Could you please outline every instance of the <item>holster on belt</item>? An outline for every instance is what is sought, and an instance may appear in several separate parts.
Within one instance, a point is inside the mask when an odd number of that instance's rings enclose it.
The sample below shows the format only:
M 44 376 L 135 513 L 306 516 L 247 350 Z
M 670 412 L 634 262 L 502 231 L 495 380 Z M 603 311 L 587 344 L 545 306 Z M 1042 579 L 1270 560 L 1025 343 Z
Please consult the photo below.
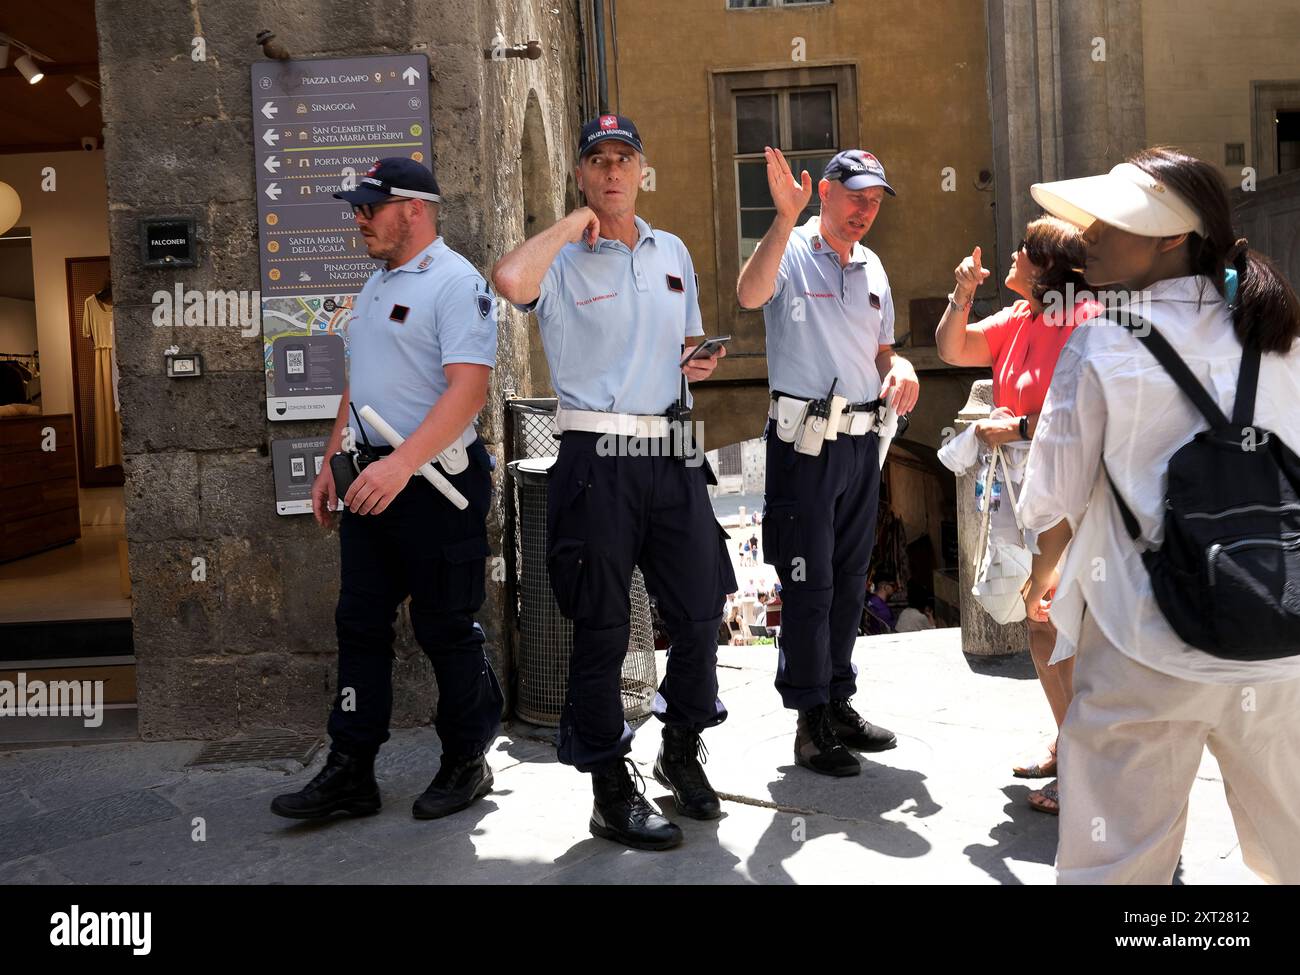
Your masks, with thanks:
M 699 454 L 699 460 L 705 469 L 707 484 L 716 486 L 718 482 L 715 474 L 703 453 L 702 444 L 696 442 L 693 434 L 694 428 L 691 420 L 692 410 L 687 404 L 687 381 L 683 373 L 680 384 L 679 399 L 664 413 L 669 421 L 668 435 L 672 456 L 682 460 L 693 459 Z
M 834 410 L 833 405 L 835 400 L 834 389 L 838 381 L 837 376 L 832 383 L 826 398 L 808 401 L 802 423 L 794 435 L 794 448 L 797 453 L 813 456 L 818 456 L 826 439 L 831 439 L 838 430 L 838 418 L 846 402 L 840 397 L 839 410 Z M 835 418 L 835 423 L 830 422 L 833 411 Z

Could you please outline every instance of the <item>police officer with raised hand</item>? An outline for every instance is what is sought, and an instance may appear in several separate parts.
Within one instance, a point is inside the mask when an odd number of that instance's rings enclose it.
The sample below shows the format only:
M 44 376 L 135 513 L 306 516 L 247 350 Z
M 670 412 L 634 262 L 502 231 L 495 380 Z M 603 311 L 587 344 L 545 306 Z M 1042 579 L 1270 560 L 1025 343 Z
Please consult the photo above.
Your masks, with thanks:
M 375 813 L 381 804 L 373 767 L 377 751 L 388 738 L 392 702 L 393 624 L 399 604 L 410 596 L 409 615 L 416 638 L 432 662 L 439 690 L 436 727 L 443 748 L 440 770 L 412 808 L 415 818 L 436 819 L 465 808 L 492 789 L 492 775 L 484 755 L 499 726 L 503 695 L 483 648 L 484 634 L 473 617 L 485 598 L 486 519 L 491 493 L 491 462 L 473 423 L 486 398 L 497 342 L 495 304 L 481 275 L 438 235 L 439 191 L 431 171 L 415 161 L 395 156 L 378 161 L 353 189 L 334 195 L 350 203 L 371 257 L 385 262 L 357 295 L 348 328 L 349 378 L 326 453 L 339 451 L 349 419 L 349 402 L 371 407 L 406 440 L 394 450 L 367 423 L 359 433 L 380 455 L 362 469 L 344 495 L 340 529 L 341 589 L 335 616 L 338 644 L 338 691 L 328 728 L 333 743 L 324 769 L 300 791 L 275 798 L 271 811 L 296 820 L 323 818 L 340 811 L 356 815 Z M 338 495 L 330 465 L 325 465 L 312 487 L 313 512 L 327 527 Z M 436 456 L 435 466 L 469 503 L 462 511 L 415 471 Z
M 776 568 L 782 584 L 783 613 L 776 685 L 787 708 L 798 711 L 795 762 L 820 774 L 843 776 L 861 772 L 860 760 L 847 749 L 877 751 L 895 747 L 895 734 L 864 719 L 852 706 L 857 670 L 851 659 L 864 603 L 876 522 L 880 474 L 878 436 L 888 403 L 904 416 L 915 406 L 919 385 L 912 365 L 894 353 L 894 309 L 888 280 L 877 256 L 859 242 L 870 229 L 886 193 L 895 195 L 876 156 L 861 150 L 843 150 L 830 160 L 818 185 L 821 214 L 796 227 L 797 218 L 811 199 L 812 181 L 806 170 L 797 182 L 780 150 L 765 149 L 768 182 L 778 215 L 741 272 L 736 293 L 743 308 L 764 308 L 770 389 L 763 538 L 764 559 Z
M 502 258 L 492 272 L 495 288 L 519 307 L 536 311 L 559 408 L 556 421 L 562 437 L 548 490 L 548 569 L 557 604 L 575 624 L 567 696 L 561 718 L 559 760 L 592 775 L 595 800 L 590 825 L 593 834 L 642 849 L 664 849 L 681 843 L 681 830 L 651 807 L 629 753 L 632 733 L 624 719 L 619 676 L 630 638 L 629 588 L 634 566 L 640 566 L 672 642 L 654 710 L 665 726 L 654 777 L 672 791 L 678 812 L 696 819 L 717 819 L 721 807 L 700 763 L 705 755 L 699 732 L 725 719 L 715 670 L 718 632 L 725 595 L 737 586 L 708 494 L 702 451 L 670 433 L 690 399 L 683 380 L 710 376 L 719 354 L 680 365 L 687 338 L 703 334 L 693 264 L 681 240 L 635 216 L 635 203 L 644 165 L 641 140 L 633 123 L 623 116 L 603 115 L 584 125 L 578 147 L 577 181 L 588 203 Z

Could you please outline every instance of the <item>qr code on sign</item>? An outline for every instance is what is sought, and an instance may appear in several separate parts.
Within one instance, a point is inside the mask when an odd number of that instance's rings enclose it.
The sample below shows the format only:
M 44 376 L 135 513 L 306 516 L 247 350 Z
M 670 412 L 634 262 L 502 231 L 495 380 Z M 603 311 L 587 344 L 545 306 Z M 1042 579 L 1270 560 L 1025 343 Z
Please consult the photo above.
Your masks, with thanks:
M 289 350 L 286 354 L 286 368 L 289 373 L 300 373 L 304 372 L 304 354 L 303 350 Z

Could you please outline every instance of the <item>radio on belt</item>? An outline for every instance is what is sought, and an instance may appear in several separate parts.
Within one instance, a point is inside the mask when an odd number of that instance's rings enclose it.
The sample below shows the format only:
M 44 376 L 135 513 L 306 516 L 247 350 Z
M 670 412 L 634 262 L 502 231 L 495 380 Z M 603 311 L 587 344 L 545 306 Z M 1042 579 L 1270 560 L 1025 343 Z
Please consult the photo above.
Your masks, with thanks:
M 835 376 L 825 399 L 808 400 L 807 408 L 794 439 L 794 448 L 796 452 L 812 456 L 818 456 L 822 449 L 822 445 L 827 436 L 835 387 L 839 379 Z

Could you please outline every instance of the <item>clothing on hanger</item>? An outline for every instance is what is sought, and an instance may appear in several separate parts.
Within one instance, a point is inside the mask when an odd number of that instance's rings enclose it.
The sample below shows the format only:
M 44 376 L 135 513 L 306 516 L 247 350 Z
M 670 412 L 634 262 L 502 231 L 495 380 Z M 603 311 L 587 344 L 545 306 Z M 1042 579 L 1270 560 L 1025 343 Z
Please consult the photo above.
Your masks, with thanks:
M 82 330 L 83 336 L 92 339 L 94 346 L 94 404 L 95 467 L 104 467 L 122 464 L 122 458 L 117 381 L 118 377 L 115 354 L 113 328 L 113 305 L 101 300 L 98 295 L 91 295 L 84 301 Z

